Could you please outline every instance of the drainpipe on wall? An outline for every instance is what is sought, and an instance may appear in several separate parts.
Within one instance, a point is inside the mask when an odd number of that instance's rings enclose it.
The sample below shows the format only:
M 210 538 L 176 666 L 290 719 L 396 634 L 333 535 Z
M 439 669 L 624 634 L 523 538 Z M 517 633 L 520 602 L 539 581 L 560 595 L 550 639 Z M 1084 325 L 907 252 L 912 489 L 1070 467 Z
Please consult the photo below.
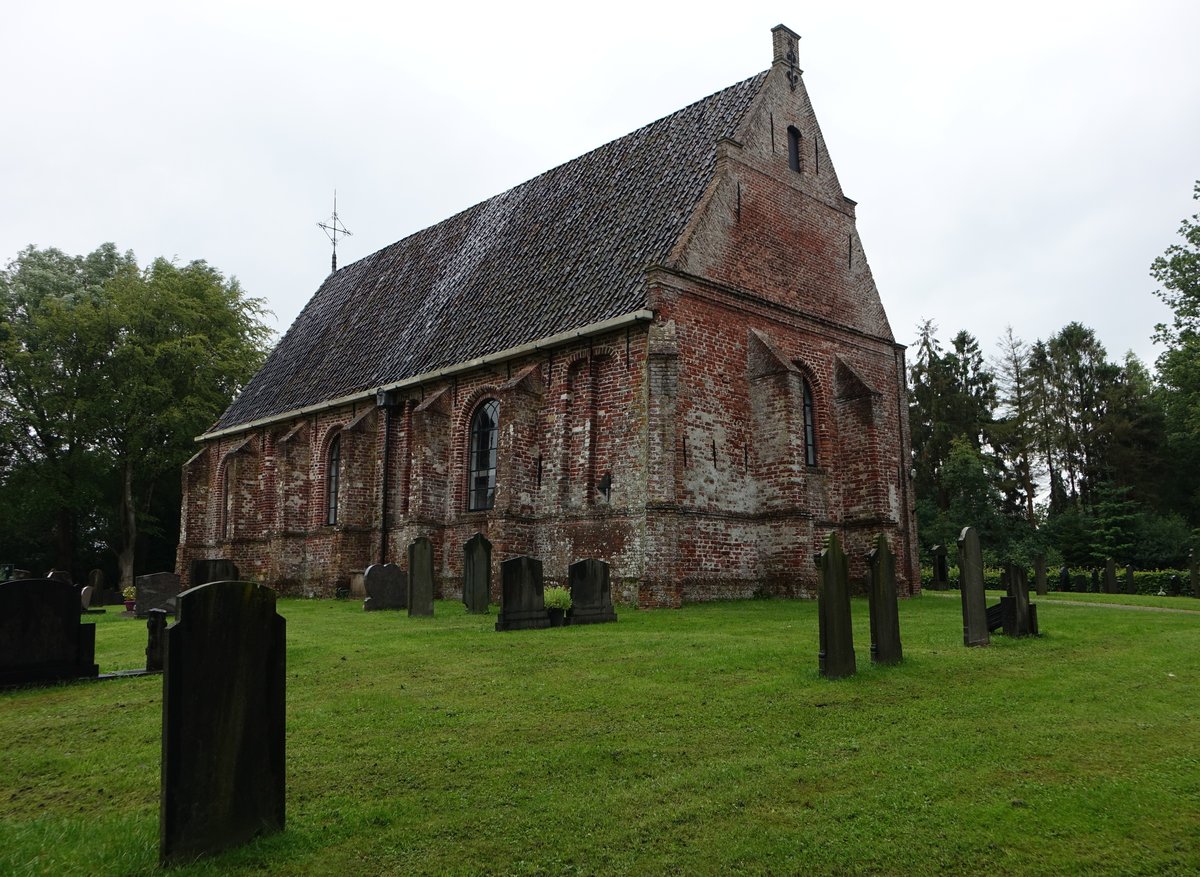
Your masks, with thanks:
M 384 409 L 384 431 L 382 455 L 381 502 L 380 518 L 381 526 L 378 563 L 382 564 L 386 563 L 388 519 L 388 510 L 390 459 L 390 439 L 392 416 L 391 394 L 381 390 L 377 397 L 377 404 Z

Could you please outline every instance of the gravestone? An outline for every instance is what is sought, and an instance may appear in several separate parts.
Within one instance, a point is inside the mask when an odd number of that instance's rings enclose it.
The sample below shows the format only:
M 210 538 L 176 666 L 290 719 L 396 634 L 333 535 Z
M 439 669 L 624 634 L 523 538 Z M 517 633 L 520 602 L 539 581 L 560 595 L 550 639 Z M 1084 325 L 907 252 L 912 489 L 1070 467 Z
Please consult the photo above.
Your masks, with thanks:
M 1134 569 L 1132 564 L 1127 564 L 1125 572 L 1125 594 L 1137 594 L 1137 588 L 1134 575 Z
M 88 585 L 79 590 L 80 607 L 81 611 L 87 611 L 90 607 L 95 590 L 93 586 Z
M 147 621 L 146 672 L 160 672 L 163 668 L 163 653 L 167 614 L 166 610 L 156 608 L 149 611 Z
M 1045 596 L 1048 592 L 1048 585 L 1045 554 L 1039 553 L 1034 556 L 1035 586 L 1036 593 L 1040 596 Z
M 963 623 L 964 646 L 987 646 L 990 642 L 987 618 L 986 596 L 984 587 L 982 555 L 978 536 L 974 528 L 968 526 L 963 529 L 958 540 L 958 547 Z
M 818 597 L 819 639 L 818 667 L 820 675 L 833 679 L 849 677 L 856 673 L 856 664 L 853 646 L 848 573 L 848 561 L 835 532 L 828 536 L 826 549 L 818 554 L 815 559 L 820 571 L 820 580 Z
M 570 591 L 572 605 L 568 613 L 571 624 L 586 624 L 616 622 L 617 618 L 611 599 L 610 570 L 608 563 L 597 559 L 581 559 L 568 567 L 568 587 Z
M 407 607 L 408 586 L 406 572 L 397 565 L 389 564 L 374 564 L 367 567 L 363 575 L 364 587 L 367 595 L 362 606 L 365 611 L 392 610 L 401 610 Z
M 99 569 L 92 569 L 88 575 L 88 585 L 94 588 L 97 593 L 102 592 L 105 588 L 106 583 L 103 571 Z
M 237 566 L 233 561 L 226 559 L 196 559 L 191 562 L 189 569 L 189 588 L 193 588 L 203 584 L 221 581 L 236 581 L 240 578 Z
M 889 548 L 886 537 L 881 534 L 876 539 L 875 547 L 867 554 L 869 577 L 869 605 L 872 663 L 895 664 L 902 662 L 902 651 L 898 615 L 897 592 L 895 582 L 895 559 Z
M 1189 549 L 1189 571 L 1190 585 L 1193 597 L 1200 597 L 1200 557 L 1197 557 L 1195 549 Z
M 43 579 L 18 579 L 0 583 L 0 686 L 45 682 L 98 676 L 98 667 L 95 662 L 95 624 L 81 624 L 79 591 L 67 582 Z
M 526 556 L 519 556 L 501 563 L 501 600 L 499 616 L 494 629 L 498 631 L 548 628 L 550 623 L 544 604 L 544 592 L 542 563 L 539 559 Z
M 462 598 L 468 612 L 478 614 L 487 613 L 490 600 L 491 572 L 491 543 L 482 533 L 476 533 L 463 546 L 463 593 Z
M 1100 575 L 1098 569 L 1091 569 L 1091 575 L 1090 586 L 1087 591 L 1090 593 L 1101 593 Z
M 1071 592 L 1072 589 L 1070 573 L 1068 567 L 1064 565 L 1061 568 L 1059 574 L 1059 590 L 1065 592 Z
M 1173 596 L 1180 596 L 1182 592 L 1182 584 L 1180 576 L 1177 574 L 1172 574 L 1169 579 L 1168 595 Z
M 1104 593 L 1109 594 L 1114 594 L 1118 593 L 1115 560 L 1110 557 L 1105 560 L 1104 579 Z
M 165 631 L 160 812 L 160 864 L 165 865 L 187 861 L 244 843 L 256 836 L 283 830 L 285 813 L 285 621 L 276 611 L 276 595 L 272 589 L 252 583 L 222 581 L 185 590 L 179 597 L 178 620 Z
M 64 570 L 52 569 L 45 578 L 70 584 L 73 584 L 73 580 L 69 571 Z
M 408 596 L 407 600 L 409 616 L 432 617 L 434 612 L 433 550 L 431 541 L 425 537 L 419 537 L 408 546 Z
M 1088 580 L 1086 576 L 1082 574 L 1077 574 L 1072 580 L 1074 592 L 1081 593 L 1088 593 Z
M 944 544 L 934 545 L 932 550 L 933 556 L 934 577 L 933 586 L 933 590 L 945 590 L 949 589 L 949 580 L 947 554 L 947 550 Z
M 180 578 L 172 572 L 160 572 L 141 576 L 135 577 L 136 599 L 135 617 L 147 619 L 150 609 L 162 609 L 171 614 L 176 614 L 176 605 L 180 590 Z
M 350 573 L 349 593 L 350 597 L 366 599 L 366 593 L 364 579 L 365 570 L 357 570 Z
M 1005 634 L 1014 637 L 1024 637 L 1035 633 L 1031 621 L 1031 610 L 1028 594 L 1028 579 L 1027 572 L 1023 564 L 1009 563 L 1007 574 L 1007 595 L 1011 602 L 1006 613 Z

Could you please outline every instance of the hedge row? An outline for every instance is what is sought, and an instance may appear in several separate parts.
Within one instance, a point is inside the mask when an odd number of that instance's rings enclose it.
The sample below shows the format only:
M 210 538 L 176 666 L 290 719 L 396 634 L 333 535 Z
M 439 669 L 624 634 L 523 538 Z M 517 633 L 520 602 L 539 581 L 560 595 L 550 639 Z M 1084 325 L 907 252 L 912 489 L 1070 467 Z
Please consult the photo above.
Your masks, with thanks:
M 1191 589 L 1188 570 L 1161 570 L 1145 571 L 1135 570 L 1133 574 L 1136 594 L 1156 595 L 1161 591 L 1167 594 L 1172 593 L 1171 576 L 1179 576 L 1180 593 L 1191 596 Z M 993 590 L 1004 590 L 1003 569 L 988 566 L 984 571 L 985 588 Z M 1072 591 L 1080 590 L 1075 586 L 1078 577 L 1082 577 L 1090 590 L 1093 570 L 1081 568 L 1070 568 L 1069 572 L 1072 582 Z M 933 584 L 933 567 L 922 566 L 921 571 L 922 588 L 931 589 Z M 1059 569 L 1047 570 L 1048 588 L 1052 591 L 1059 590 Z M 1126 593 L 1125 568 L 1117 567 L 1117 587 L 1119 593 Z M 952 587 L 957 587 L 958 575 L 957 567 L 950 564 L 949 579 Z M 1029 568 L 1028 573 L 1031 592 L 1034 587 L 1034 571 Z M 1103 569 L 1098 574 L 1099 589 L 1103 589 Z

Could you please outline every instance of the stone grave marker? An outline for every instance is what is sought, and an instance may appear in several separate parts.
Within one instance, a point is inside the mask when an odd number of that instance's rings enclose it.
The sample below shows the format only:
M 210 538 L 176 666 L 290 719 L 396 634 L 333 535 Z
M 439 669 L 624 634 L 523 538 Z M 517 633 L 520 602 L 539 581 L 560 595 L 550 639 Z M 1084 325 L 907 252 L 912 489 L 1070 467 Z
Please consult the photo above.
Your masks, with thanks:
M 856 674 L 856 664 L 853 644 L 848 573 L 848 559 L 841 547 L 836 533 L 831 533 L 827 539 L 826 548 L 815 557 L 820 573 L 818 597 L 819 641 L 818 670 L 821 675 L 831 679 L 844 678 Z
M 1137 594 L 1137 588 L 1134 575 L 1134 568 L 1132 564 L 1127 564 L 1125 571 L 1125 594 Z
M 37 579 L 15 579 L 0 584 L 0 686 L 47 682 L 97 676 L 99 671 L 95 661 L 95 624 L 81 622 L 79 591 L 70 583 L 57 580 Z
M 354 598 L 365 599 L 367 595 L 366 593 L 364 580 L 365 570 L 355 570 L 350 572 L 349 589 L 350 597 Z
M 188 589 L 180 595 L 178 620 L 167 629 L 164 667 L 160 815 L 160 864 L 165 865 L 184 862 L 247 842 L 255 836 L 283 830 L 285 817 L 285 621 L 276 611 L 276 595 L 270 588 L 252 583 L 223 581 Z
M 1070 573 L 1068 567 L 1064 565 L 1060 568 L 1059 575 L 1059 583 L 1058 590 L 1065 592 L 1071 592 L 1072 586 Z
M 934 577 L 933 586 L 933 590 L 945 590 L 949 589 L 949 579 L 947 555 L 947 550 L 944 544 L 934 545 L 932 550 L 933 558 Z
M 170 614 L 175 614 L 177 601 L 180 591 L 180 578 L 172 572 L 160 572 L 141 576 L 135 577 L 136 599 L 135 615 L 139 618 L 147 618 L 151 609 L 164 609 Z
M 895 664 L 902 662 L 902 651 L 898 615 L 898 600 L 895 582 L 895 558 L 889 548 L 886 537 L 881 534 L 876 538 L 875 546 L 867 555 L 869 574 L 869 603 L 872 663 Z
M 539 559 L 526 556 L 520 556 L 504 561 L 501 565 L 501 599 L 500 612 L 495 627 L 496 631 L 549 628 L 550 622 L 545 608 L 542 563 Z
M 462 598 L 468 612 L 476 614 L 487 613 L 490 600 L 491 574 L 491 543 L 482 533 L 475 533 L 463 546 L 463 591 Z
M 1102 593 L 1101 589 L 1100 574 L 1098 569 L 1091 569 L 1091 576 L 1090 585 L 1088 589 L 1088 593 Z
M 571 624 L 585 624 L 617 622 L 611 596 L 610 575 L 609 564 L 601 560 L 588 558 L 577 561 L 568 567 L 568 587 L 571 594 L 572 606 L 568 613 Z
M 226 559 L 196 559 L 191 562 L 189 569 L 189 587 L 193 588 L 203 584 L 220 581 L 237 581 L 240 577 L 237 566 L 233 561 Z
M 102 592 L 105 588 L 106 583 L 103 571 L 99 569 L 92 569 L 88 575 L 88 585 L 94 588 L 97 593 Z
M 986 596 L 984 584 L 982 555 L 978 536 L 974 528 L 968 526 L 963 529 L 958 540 L 958 546 L 963 622 L 963 637 L 965 646 L 987 646 L 990 642 L 987 618 Z
M 408 546 L 408 596 L 407 600 L 409 616 L 430 617 L 434 616 L 433 546 L 427 537 L 419 537 Z
M 52 569 L 45 578 L 70 584 L 74 584 L 70 571 L 64 570 Z
M 1169 579 L 1168 595 L 1173 596 L 1180 596 L 1182 592 L 1182 584 L 1180 576 L 1177 574 L 1172 574 Z
M 146 663 L 145 668 L 147 672 L 161 672 L 163 668 L 163 660 L 164 638 L 167 622 L 167 613 L 165 609 L 156 608 L 149 611 L 147 619 L 147 634 Z
M 1088 593 L 1088 580 L 1086 576 L 1082 574 L 1078 574 L 1072 578 L 1072 588 L 1075 593 Z
M 1023 564 L 1011 563 L 1008 566 L 1007 583 L 1007 594 L 1011 602 L 1005 632 L 1007 636 L 1020 637 L 1029 636 L 1035 632 L 1033 628 L 1028 592 L 1028 574 Z
M 1036 593 L 1040 596 L 1045 596 L 1048 592 L 1048 587 L 1046 563 L 1045 554 L 1039 553 L 1034 556 L 1035 585 Z
M 1114 594 L 1118 593 L 1115 560 L 1110 557 L 1105 560 L 1104 579 L 1104 593 L 1109 594 Z
M 368 566 L 364 573 L 364 587 L 367 595 L 362 606 L 365 611 L 390 610 L 399 610 L 407 608 L 408 585 L 406 572 L 397 565 L 389 564 L 375 564 Z
M 86 612 L 90 609 L 91 604 L 95 591 L 94 586 L 88 585 L 79 590 L 80 606 L 81 611 Z

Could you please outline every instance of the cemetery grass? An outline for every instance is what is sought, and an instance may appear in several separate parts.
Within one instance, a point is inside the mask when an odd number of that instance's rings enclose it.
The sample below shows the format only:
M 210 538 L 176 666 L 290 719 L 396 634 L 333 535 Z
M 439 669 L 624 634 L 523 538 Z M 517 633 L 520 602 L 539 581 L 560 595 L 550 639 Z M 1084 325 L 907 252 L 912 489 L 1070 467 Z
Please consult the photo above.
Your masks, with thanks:
M 496 634 L 494 616 L 468 616 L 458 603 L 438 601 L 433 619 L 410 619 L 402 612 L 365 613 L 351 602 L 280 600 L 288 625 L 287 831 L 170 873 L 314 875 L 401 874 L 1195 874 L 1200 860 L 1200 617 L 1039 603 L 1040 639 L 994 639 L 987 649 L 964 649 L 958 600 L 923 597 L 899 605 L 906 661 L 896 668 L 870 665 L 866 601 L 853 601 L 858 676 L 832 683 L 817 676 L 817 606 L 807 601 L 744 601 L 653 611 L 620 608 L 618 624 Z M 151 676 L 0 692 L 0 874 L 152 875 L 157 863 L 161 677 Z M 97 621 L 97 657 L 103 671 L 141 666 L 146 626 L 110 613 Z

